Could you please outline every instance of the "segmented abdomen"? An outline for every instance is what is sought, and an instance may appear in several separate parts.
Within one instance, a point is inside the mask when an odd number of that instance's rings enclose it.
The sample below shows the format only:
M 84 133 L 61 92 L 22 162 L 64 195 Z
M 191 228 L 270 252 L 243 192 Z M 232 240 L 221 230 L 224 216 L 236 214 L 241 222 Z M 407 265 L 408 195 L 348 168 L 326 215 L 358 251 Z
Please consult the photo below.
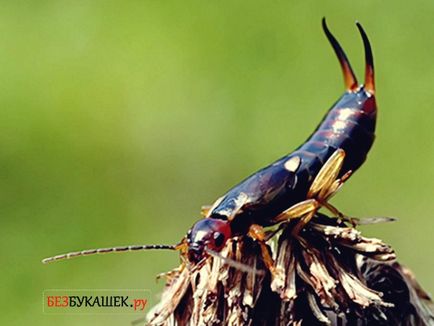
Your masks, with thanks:
M 313 134 L 297 150 L 255 173 L 234 187 L 227 193 L 210 213 L 211 218 L 227 219 L 232 214 L 240 215 L 232 224 L 233 231 L 240 230 L 254 222 L 263 225 L 267 225 L 273 222 L 272 218 L 291 206 L 306 199 L 308 191 L 313 181 L 330 156 L 339 148 L 345 150 L 346 156 L 339 177 L 350 170 L 355 171 L 362 165 L 374 140 L 376 113 L 375 98 L 361 88 L 358 92 L 347 92 L 328 112 Z M 287 168 L 286 163 L 291 161 L 298 156 L 300 164 L 294 171 Z M 239 212 L 238 204 L 242 198 L 249 199 Z M 240 217 L 247 214 L 246 218 Z
M 315 177 L 323 165 L 336 149 L 340 148 L 345 151 L 346 156 L 340 176 L 350 170 L 355 171 L 363 164 L 375 138 L 376 110 L 375 98 L 362 89 L 357 92 L 345 94 L 329 111 L 317 128 L 304 144 L 299 147 L 292 155 L 300 155 L 302 162 L 299 171 L 306 169 L 311 179 Z

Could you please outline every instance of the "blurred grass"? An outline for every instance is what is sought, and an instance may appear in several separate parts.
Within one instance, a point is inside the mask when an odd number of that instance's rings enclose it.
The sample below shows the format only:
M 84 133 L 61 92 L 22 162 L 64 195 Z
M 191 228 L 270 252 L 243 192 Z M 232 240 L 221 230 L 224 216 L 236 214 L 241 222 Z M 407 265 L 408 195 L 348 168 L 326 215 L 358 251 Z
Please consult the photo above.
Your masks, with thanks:
M 333 201 L 342 210 L 356 216 L 386 215 L 400 217 L 399 223 L 365 227 L 365 234 L 382 238 L 395 247 L 402 262 L 411 267 L 427 290 L 434 290 L 431 272 L 434 266 L 432 237 L 434 202 L 434 133 L 431 126 L 434 117 L 432 17 L 434 5 L 433 1 L 374 1 L 352 2 L 337 0 L 310 2 L 254 2 L 148 1 L 140 2 L 78 1 L 0 2 L 0 174 L 1 180 L 0 195 L 2 265 L 1 290 L 2 324 L 65 325 L 129 324 L 132 316 L 44 316 L 41 310 L 41 292 L 48 288 L 147 288 L 152 290 L 151 302 L 155 303 L 162 284 L 155 284 L 154 275 L 177 265 L 178 256 L 170 252 L 154 252 L 87 258 L 45 266 L 39 260 L 45 256 L 75 249 L 135 243 L 176 243 L 198 217 L 200 206 L 211 202 L 244 177 L 299 145 L 311 132 L 329 107 L 343 91 L 341 76 L 335 57 L 320 28 L 320 19 L 325 15 L 331 28 L 343 45 L 361 79 L 363 75 L 363 55 L 361 41 L 354 24 L 356 19 L 362 22 L 373 44 L 377 74 L 378 100 L 380 111 L 376 143 L 367 162 Z

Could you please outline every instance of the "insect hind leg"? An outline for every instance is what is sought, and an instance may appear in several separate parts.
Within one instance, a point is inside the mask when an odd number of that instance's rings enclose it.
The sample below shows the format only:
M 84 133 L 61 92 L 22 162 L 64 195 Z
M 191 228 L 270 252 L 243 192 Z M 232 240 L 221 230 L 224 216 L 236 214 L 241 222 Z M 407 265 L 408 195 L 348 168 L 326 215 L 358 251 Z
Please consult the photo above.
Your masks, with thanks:
M 322 207 L 326 208 L 338 217 L 347 221 L 354 222 L 349 218 L 348 218 L 332 205 L 327 202 L 333 195 L 337 193 L 346 180 L 351 176 L 351 171 L 346 172 L 340 179 L 338 176 L 341 171 L 345 157 L 345 151 L 342 149 L 337 149 L 325 163 L 313 181 L 310 187 L 307 195 L 307 199 L 292 206 L 277 216 L 274 220 L 277 223 L 287 221 L 291 219 L 299 218 L 300 222 L 294 227 L 293 235 L 297 236 L 302 229 L 315 215 L 318 210 Z

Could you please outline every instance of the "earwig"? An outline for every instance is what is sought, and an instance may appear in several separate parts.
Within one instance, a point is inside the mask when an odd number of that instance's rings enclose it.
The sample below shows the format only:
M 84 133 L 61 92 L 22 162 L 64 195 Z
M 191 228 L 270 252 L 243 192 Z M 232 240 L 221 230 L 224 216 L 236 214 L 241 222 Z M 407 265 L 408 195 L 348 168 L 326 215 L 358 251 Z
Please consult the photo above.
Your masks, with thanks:
M 319 209 L 323 207 L 329 210 L 338 217 L 345 220 L 346 216 L 333 206 L 328 201 L 364 162 L 375 138 L 375 129 L 377 109 L 375 98 L 374 66 L 371 47 L 366 34 L 360 23 L 355 22 L 363 40 L 365 52 L 365 85 L 359 84 L 348 59 L 339 43 L 327 27 L 325 19 L 322 19 L 322 26 L 326 36 L 339 60 L 343 75 L 346 91 L 331 108 L 316 129 L 306 141 L 294 151 L 248 177 L 215 201 L 213 205 L 202 210 L 204 217 L 196 222 L 178 245 L 130 246 L 87 250 L 60 255 L 44 259 L 44 263 L 81 256 L 103 253 L 155 249 L 163 249 L 178 250 L 186 264 L 195 267 L 210 256 L 222 259 L 228 264 L 248 272 L 252 270 L 219 254 L 229 239 L 238 236 L 248 235 L 257 241 L 261 247 L 264 262 L 273 273 L 273 262 L 265 245 L 267 238 L 263 228 L 296 219 L 300 220 L 292 232 L 295 237 L 314 216 Z

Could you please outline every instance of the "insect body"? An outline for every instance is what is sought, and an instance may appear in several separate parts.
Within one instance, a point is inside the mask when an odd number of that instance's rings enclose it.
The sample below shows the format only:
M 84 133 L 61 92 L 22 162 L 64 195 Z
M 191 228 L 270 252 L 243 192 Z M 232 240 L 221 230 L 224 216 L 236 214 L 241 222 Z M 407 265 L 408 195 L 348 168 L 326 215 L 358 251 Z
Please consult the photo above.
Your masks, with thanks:
M 358 169 L 366 159 L 367 154 L 373 143 L 376 119 L 376 106 L 374 92 L 374 82 L 373 59 L 370 45 L 362 26 L 357 22 L 365 47 L 366 67 L 365 85 L 359 85 L 345 54 L 340 45 L 328 29 L 324 19 L 323 28 L 341 64 L 347 90 L 339 100 L 332 107 L 314 132 L 305 143 L 293 152 L 252 175 L 231 189 L 212 206 L 206 214 L 206 218 L 197 222 L 187 234 L 188 255 L 190 262 L 196 262 L 202 258 L 207 247 L 213 250 L 219 250 L 228 238 L 235 235 L 247 233 L 252 225 L 266 226 L 277 222 L 282 219 L 275 219 L 283 212 L 297 203 L 305 201 L 316 177 L 334 153 L 341 154 L 339 170 L 337 177 L 347 179 L 350 173 Z M 309 212 L 313 212 L 319 207 L 315 207 Z M 293 217 L 288 213 L 286 218 Z
M 342 68 L 346 87 L 346 91 L 328 112 L 312 135 L 296 150 L 250 176 L 230 190 L 215 202 L 213 206 L 205 210 L 204 217 L 194 224 L 180 244 L 173 246 L 133 246 L 90 250 L 61 255 L 45 259 L 44 262 L 97 253 L 150 249 L 171 249 L 180 250 L 182 255 L 193 265 L 203 260 L 210 253 L 220 251 L 230 237 L 247 234 L 259 241 L 262 246 L 265 261 L 270 268 L 271 264 L 267 251 L 264 247 L 264 234 L 261 228 L 294 218 L 301 218 L 300 226 L 295 230 L 299 232 L 303 225 L 309 221 L 322 205 L 340 216 L 342 214 L 327 202 L 351 174 L 362 165 L 374 141 L 376 114 L 373 59 L 370 45 L 367 37 L 359 22 L 357 25 L 362 37 L 365 49 L 366 68 L 364 85 L 359 85 L 345 54 L 338 42 L 330 32 L 323 19 L 323 29 L 339 60 Z

